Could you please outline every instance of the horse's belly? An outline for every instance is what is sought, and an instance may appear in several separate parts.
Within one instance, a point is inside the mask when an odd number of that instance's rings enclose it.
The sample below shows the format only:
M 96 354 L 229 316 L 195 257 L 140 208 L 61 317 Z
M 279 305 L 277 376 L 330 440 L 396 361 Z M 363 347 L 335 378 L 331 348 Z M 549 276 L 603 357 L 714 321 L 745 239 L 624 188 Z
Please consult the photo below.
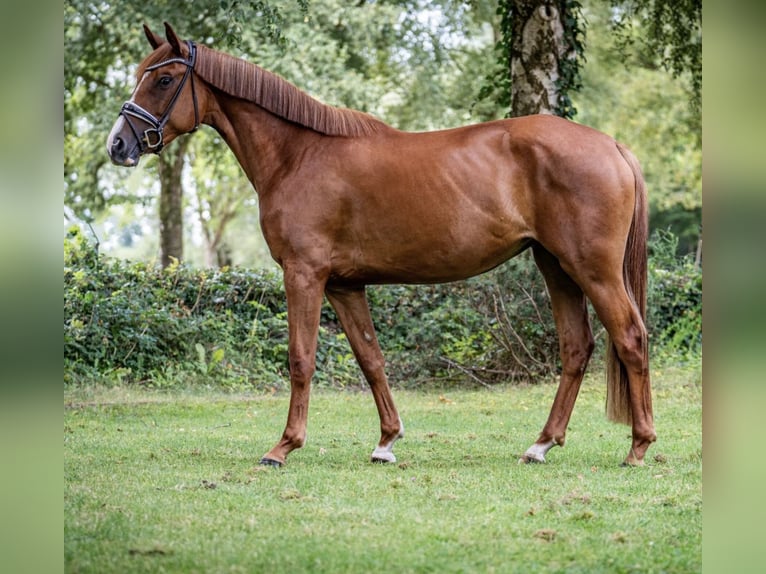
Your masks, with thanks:
M 360 243 L 345 256 L 339 257 L 333 266 L 333 277 L 361 283 L 439 283 L 465 279 L 488 271 L 521 252 L 529 246 L 530 238 L 522 236 L 500 237 L 488 233 L 480 234 L 475 233 L 470 237 L 442 236 L 440 240 L 425 240 L 417 234 L 413 236 L 399 236 L 398 241 Z

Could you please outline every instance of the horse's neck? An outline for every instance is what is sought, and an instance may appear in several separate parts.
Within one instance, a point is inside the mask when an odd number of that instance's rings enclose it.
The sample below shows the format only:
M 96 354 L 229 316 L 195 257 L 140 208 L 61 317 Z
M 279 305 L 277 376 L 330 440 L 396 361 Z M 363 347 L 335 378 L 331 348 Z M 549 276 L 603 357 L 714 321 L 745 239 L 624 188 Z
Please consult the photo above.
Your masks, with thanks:
M 230 148 L 259 194 L 268 193 L 277 174 L 284 173 L 285 163 L 293 158 L 303 139 L 304 130 L 276 116 L 253 103 L 224 96 L 216 98 L 218 104 L 205 121 L 219 132 Z

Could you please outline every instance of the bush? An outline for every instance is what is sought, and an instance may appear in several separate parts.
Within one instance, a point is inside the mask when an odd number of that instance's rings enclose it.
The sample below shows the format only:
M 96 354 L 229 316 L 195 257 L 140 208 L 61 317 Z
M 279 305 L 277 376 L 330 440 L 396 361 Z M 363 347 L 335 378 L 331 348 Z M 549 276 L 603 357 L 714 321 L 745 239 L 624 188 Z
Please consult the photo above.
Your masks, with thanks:
M 430 286 L 386 286 L 369 289 L 373 316 L 379 328 L 381 344 L 389 360 L 388 371 L 392 379 L 401 384 L 419 383 L 433 379 L 465 381 L 486 385 L 499 382 L 538 381 L 555 373 L 558 362 L 558 345 L 547 293 L 542 277 L 528 255 L 523 254 L 490 273 L 461 282 Z
M 671 359 L 680 360 L 697 359 L 701 357 L 702 349 L 702 269 L 696 265 L 691 256 L 677 257 L 678 238 L 668 231 L 659 231 L 653 235 L 650 245 L 650 255 L 647 321 L 650 333 L 650 339 L 657 354 L 668 354 Z
M 164 270 L 142 263 L 131 263 L 102 257 L 82 236 L 77 229 L 72 229 L 65 243 L 64 353 L 65 381 L 83 379 L 124 380 L 158 386 L 174 384 L 178 378 L 204 378 L 225 386 L 242 384 L 255 379 L 262 385 L 283 385 L 287 362 L 287 330 L 286 311 L 279 278 L 273 273 L 236 270 L 193 270 L 181 265 L 173 265 Z
M 288 386 L 287 313 L 281 274 L 266 271 L 194 269 L 178 264 L 162 269 L 143 263 L 130 263 L 102 256 L 75 227 L 64 242 L 64 349 L 65 383 L 136 383 L 157 387 L 199 383 L 234 389 L 247 388 L 274 389 Z M 367 290 L 392 384 L 409 387 L 440 381 L 488 385 L 500 382 L 537 382 L 555 377 L 559 369 L 558 344 L 545 284 L 528 253 L 489 273 L 463 282 L 431 286 L 376 286 Z M 654 236 L 651 247 L 648 324 L 654 353 L 675 361 L 701 356 L 701 272 L 690 260 L 674 258 L 675 240 L 669 233 Z M 326 303 L 322 311 L 317 358 L 316 384 L 346 387 L 364 383 L 333 310 Z M 603 331 L 594 315 L 592 320 L 597 342 L 603 347 Z M 595 362 L 604 355 L 596 349 Z

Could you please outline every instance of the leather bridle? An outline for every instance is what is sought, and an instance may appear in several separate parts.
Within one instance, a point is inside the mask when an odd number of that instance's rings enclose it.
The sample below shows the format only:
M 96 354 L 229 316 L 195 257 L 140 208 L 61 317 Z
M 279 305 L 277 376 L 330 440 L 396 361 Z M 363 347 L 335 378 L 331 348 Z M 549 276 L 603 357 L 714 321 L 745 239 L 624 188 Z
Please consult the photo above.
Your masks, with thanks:
M 120 113 L 124 118 L 137 140 L 141 154 L 148 153 L 160 153 L 164 146 L 163 131 L 187 81 L 191 76 L 191 87 L 195 118 L 195 124 L 190 133 L 197 130 L 200 124 L 199 120 L 198 105 L 195 89 L 194 78 L 192 72 L 195 66 L 197 50 L 195 43 L 191 41 L 186 41 L 189 52 L 188 59 L 177 57 L 162 61 L 146 68 L 146 73 L 174 63 L 180 63 L 187 66 L 185 73 L 174 95 L 162 115 L 158 118 L 134 102 L 128 101 L 123 104 Z M 140 131 L 134 124 L 131 118 L 139 119 L 150 126 L 140 136 Z

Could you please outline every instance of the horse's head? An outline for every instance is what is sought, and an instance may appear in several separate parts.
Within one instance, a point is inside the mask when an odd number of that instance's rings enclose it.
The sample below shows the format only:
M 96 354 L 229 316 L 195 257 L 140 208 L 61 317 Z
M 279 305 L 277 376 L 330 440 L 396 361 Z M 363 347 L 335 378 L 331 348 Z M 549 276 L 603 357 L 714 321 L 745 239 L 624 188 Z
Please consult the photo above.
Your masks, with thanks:
M 179 135 L 196 130 L 200 121 L 200 111 L 193 70 L 196 59 L 196 47 L 192 41 L 181 42 L 171 27 L 165 22 L 166 39 L 154 33 L 144 24 L 144 32 L 154 51 L 138 66 L 137 83 L 131 98 L 122 106 L 119 116 L 110 133 L 107 142 L 107 151 L 114 165 L 136 166 L 141 155 L 148 153 L 159 153 L 163 147 Z

